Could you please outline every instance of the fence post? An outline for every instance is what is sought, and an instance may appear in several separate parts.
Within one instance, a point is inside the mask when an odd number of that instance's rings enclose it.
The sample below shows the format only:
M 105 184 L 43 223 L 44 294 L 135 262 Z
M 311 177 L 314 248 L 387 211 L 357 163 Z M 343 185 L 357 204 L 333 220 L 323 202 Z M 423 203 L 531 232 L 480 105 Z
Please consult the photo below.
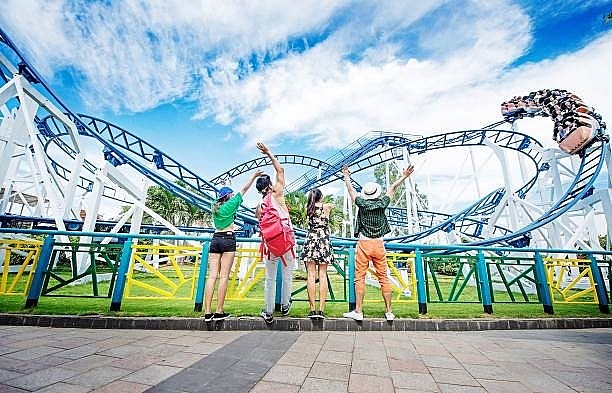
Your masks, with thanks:
M 549 314 L 554 314 L 554 311 L 552 303 L 552 299 L 546 273 L 545 267 L 542 256 L 540 252 L 536 251 L 534 255 L 535 263 L 535 271 L 536 287 L 538 294 L 538 296 L 543 306 L 543 311 Z
M 424 267 L 422 253 L 419 249 L 415 249 L 415 270 L 417 282 L 417 294 L 419 313 L 422 314 L 426 314 L 428 310 L 427 309 L 427 304 L 426 283 L 424 271 Z
M 51 260 L 52 252 L 54 246 L 55 240 L 53 236 L 49 235 L 44 240 L 36 268 L 28 294 L 25 305 L 25 308 L 32 308 L 37 305 L 41 294 L 45 276 L 46 273 Z
M 605 285 L 601 271 L 593 254 L 589 254 L 591 271 L 594 281 L 599 304 L 599 308 L 602 313 L 609 314 L 610 312 L 609 305 L 609 301 L 606 290 Z
M 276 275 L 275 298 L 275 311 L 281 311 L 282 286 L 283 285 L 282 272 L 283 266 L 280 264 L 285 263 L 280 260 L 276 260 L 272 263 L 276 264 Z
M 492 301 L 490 282 L 485 260 L 484 254 L 482 251 L 478 251 L 477 258 L 478 284 L 479 283 L 482 296 L 483 309 L 485 313 L 493 314 Z
M 203 302 L 207 271 L 208 259 L 210 245 L 209 241 L 205 241 L 202 246 L 202 249 L 200 263 L 200 268 L 198 274 L 197 288 L 196 290 L 194 310 L 196 312 L 201 312 L 203 307 Z
M 120 311 L 121 305 L 122 300 L 126 282 L 126 277 L 129 266 L 131 260 L 132 250 L 132 238 L 130 237 L 124 242 L 118 272 L 116 284 L 113 293 L 111 302 L 110 311 Z
M 356 309 L 356 302 L 355 281 L 355 245 L 354 245 L 348 249 L 348 271 L 349 285 L 348 287 L 349 291 L 349 295 L 348 310 L 350 311 Z

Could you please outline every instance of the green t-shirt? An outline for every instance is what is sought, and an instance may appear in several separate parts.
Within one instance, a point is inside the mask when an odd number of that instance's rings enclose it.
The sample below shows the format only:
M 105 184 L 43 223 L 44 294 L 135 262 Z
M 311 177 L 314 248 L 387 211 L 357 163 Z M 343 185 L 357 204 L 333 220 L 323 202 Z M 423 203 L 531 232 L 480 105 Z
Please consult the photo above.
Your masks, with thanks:
M 359 208 L 357 216 L 355 231 L 355 236 L 357 237 L 361 234 L 369 238 L 382 238 L 383 236 L 391 231 L 385 213 L 386 208 L 390 205 L 390 196 L 384 195 L 381 197 L 369 200 L 358 196 L 355 200 L 355 203 Z
M 213 212 L 213 217 L 214 225 L 216 229 L 224 229 L 230 226 L 234 221 L 236 212 L 243 201 L 243 198 L 240 192 L 237 192 L 234 196 L 224 203 L 219 206 L 217 210 Z

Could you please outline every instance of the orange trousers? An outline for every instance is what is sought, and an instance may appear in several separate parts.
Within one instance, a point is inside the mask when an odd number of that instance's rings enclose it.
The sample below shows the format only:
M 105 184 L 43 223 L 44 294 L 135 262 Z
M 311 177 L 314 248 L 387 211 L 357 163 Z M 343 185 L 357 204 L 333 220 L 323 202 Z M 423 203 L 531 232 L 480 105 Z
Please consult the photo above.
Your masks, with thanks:
M 369 266 L 369 262 L 372 261 L 376 276 L 381 287 L 382 293 L 390 293 L 392 290 L 387 274 L 387 267 L 386 252 L 383 241 L 379 239 L 365 240 L 362 239 L 357 242 L 356 248 L 355 265 L 355 286 L 357 292 L 365 292 L 365 277 Z

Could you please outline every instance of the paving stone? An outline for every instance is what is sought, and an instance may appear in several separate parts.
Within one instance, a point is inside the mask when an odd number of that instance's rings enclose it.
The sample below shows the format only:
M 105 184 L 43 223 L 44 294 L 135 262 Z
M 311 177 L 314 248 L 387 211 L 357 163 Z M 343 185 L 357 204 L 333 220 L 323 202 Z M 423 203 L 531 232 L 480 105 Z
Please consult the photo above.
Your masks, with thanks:
M 463 366 L 454 358 L 449 355 L 448 356 L 428 355 L 424 354 L 426 355 L 422 355 L 422 359 L 427 367 L 432 367 L 454 369 L 463 369 Z
M 144 384 L 154 385 L 160 382 L 181 371 L 181 369 L 177 367 L 164 366 L 158 365 L 152 365 L 137 371 L 126 376 L 121 378 L 122 380 Z
M 391 377 L 393 381 L 394 387 L 398 388 L 418 390 L 419 391 L 437 391 L 437 385 L 434 380 L 432 376 L 428 374 L 416 373 L 412 373 L 396 371 L 391 371 Z
M 347 392 L 348 381 L 342 381 L 313 378 L 307 377 L 299 391 L 301 393 L 343 393 Z
M 25 375 L 22 373 L 8 370 L 0 369 L 0 382 L 1 382 L 19 377 Z
M 274 362 L 251 361 L 249 360 L 243 359 L 234 364 L 230 369 L 228 369 L 222 374 L 221 378 L 232 378 L 236 376 L 245 376 L 243 377 L 252 376 L 256 376 L 258 381 L 272 366 Z
M 117 361 L 117 358 L 99 355 L 94 354 L 83 358 L 67 362 L 61 365 L 64 368 L 71 369 L 79 371 L 85 371 L 94 368 L 100 367 L 116 361 Z
M 296 343 L 316 344 L 323 345 L 329 337 L 330 333 L 331 332 L 323 331 L 321 332 L 305 332 L 297 338 Z
M 483 387 L 479 386 L 466 386 L 440 383 L 438 385 L 440 393 L 488 393 Z
M 20 389 L 18 388 L 0 383 L 0 392 L 5 393 L 22 393 L 31 392 L 28 390 Z
M 0 357 L 0 369 L 18 372 L 22 374 L 27 374 L 49 368 L 49 365 L 45 364 L 35 361 L 19 361 L 5 357 Z
M 214 352 L 218 350 L 223 347 L 223 344 L 219 343 L 202 342 L 189 347 L 185 348 L 185 352 L 189 352 L 198 354 L 202 355 L 206 355 Z
M 476 379 L 487 379 L 505 381 L 519 381 L 520 378 L 514 375 L 512 372 L 494 364 L 485 365 L 481 365 L 463 364 L 464 367 L 471 376 Z
M 4 356 L 6 356 L 15 359 L 24 361 L 28 360 L 32 360 L 43 357 L 63 351 L 61 348 L 57 348 L 49 346 L 36 346 L 38 347 L 33 347 L 23 350 L 15 352 L 12 352 Z
M 473 386 L 480 386 L 480 384 L 466 371 L 462 369 L 460 370 L 442 368 L 438 368 L 430 367 L 429 370 L 434 379 L 438 384 L 442 383 L 458 385 Z
M 284 384 L 274 382 L 264 381 L 259 381 L 248 393 L 298 393 L 300 389 L 300 385 Z
M 394 388 L 392 377 L 383 377 L 351 373 L 349 382 L 348 391 L 352 393 L 394 393 Z
M 143 384 L 120 380 L 116 380 L 107 385 L 94 390 L 90 393 L 141 393 L 147 390 L 151 386 Z
M 138 330 L 135 323 L 122 330 L 102 329 L 93 330 L 70 327 L 61 329 L 24 326 L 0 326 L 0 349 L 33 354 L 43 353 L 50 347 L 61 350 L 30 360 L 19 360 L 0 354 L 0 372 L 13 378 L 0 382 L 0 392 L 47 391 L 90 389 L 86 384 L 100 385 L 98 392 L 171 393 L 269 391 L 276 393 L 288 392 L 325 391 L 329 383 L 344 393 L 361 374 L 367 381 L 391 381 L 396 393 L 417 392 L 482 392 L 529 391 L 563 393 L 572 391 L 595 392 L 612 391 L 612 336 L 610 329 L 551 330 L 548 321 L 542 330 L 524 330 L 533 323 L 470 321 L 479 327 L 510 329 L 512 325 L 521 330 L 442 331 L 383 331 L 380 322 L 359 324 L 349 321 L 346 327 L 377 328 L 381 331 L 320 331 L 306 332 L 263 330 L 251 331 L 159 330 Z M 93 372 L 106 367 L 120 369 L 125 375 L 108 383 L 102 380 L 115 375 Z M 157 329 L 172 323 L 178 328 L 189 328 L 187 322 L 154 320 Z M 79 325 L 78 319 L 66 318 L 53 324 Z M 287 318 L 282 325 L 288 329 L 297 325 Z M 37 319 L 51 325 L 50 317 Z M 366 382 L 355 385 L 354 390 L 366 386 Z M 372 389 L 381 388 L 385 383 L 379 382 Z M 344 376 L 350 364 L 348 382 Z M 117 358 L 102 355 L 113 352 Z M 173 368 L 177 374 L 163 372 Z M 298 321 L 300 329 L 308 325 Z M 230 322 L 223 328 L 235 328 Z
M 279 359 L 278 364 L 298 366 L 303 367 L 310 368 L 318 356 L 316 352 L 310 353 L 297 352 L 290 349 Z
M 49 344 L 51 346 L 64 349 L 66 350 L 85 345 L 88 345 L 94 342 L 95 340 L 83 337 L 68 336 L 57 340 L 51 340 Z
M 198 392 L 209 382 L 218 378 L 219 374 L 190 368 L 187 368 L 169 378 L 157 383 L 150 382 L 151 385 L 156 385 L 145 391 L 149 393 L 156 392 Z
M 203 385 L 201 390 L 197 392 L 214 393 L 243 392 L 249 392 L 255 385 L 259 378 L 256 378 L 245 375 L 241 375 L 239 376 L 235 376 L 216 381 L 211 381 L 205 385 Z
M 37 390 L 69 378 L 77 374 L 77 371 L 65 369 L 58 367 L 53 367 L 37 371 L 31 374 L 25 375 L 5 381 L 4 383 L 11 386 L 29 390 Z
M 99 343 L 91 345 L 85 345 L 67 350 L 62 351 L 57 353 L 56 356 L 60 356 L 65 358 L 74 360 L 86 357 L 98 353 L 99 355 L 100 350 Z
M 350 365 L 346 365 L 333 363 L 315 362 L 308 375 L 308 377 L 332 380 L 348 381 L 351 370 Z
M 269 381 L 278 382 L 286 384 L 290 384 L 301 385 L 304 381 L 309 372 L 309 368 L 286 365 L 276 365 L 270 369 L 268 373 L 263 377 L 264 380 Z
M 196 362 L 202 359 L 202 355 L 198 354 L 184 352 L 180 352 L 169 356 L 159 359 L 155 362 L 157 364 L 178 367 L 184 368 L 188 367 L 192 365 Z
M 487 379 L 478 379 L 478 381 L 483 387 L 487 392 L 494 393 L 523 393 L 529 391 L 529 390 L 526 386 L 519 382 L 515 381 L 489 380 Z
M 400 359 L 388 358 L 388 365 L 390 370 L 396 371 L 400 371 L 418 373 L 429 373 L 428 368 L 422 360 L 418 359 Z
M 130 373 L 132 371 L 110 366 L 107 365 L 91 369 L 87 371 L 64 380 L 65 382 L 77 385 L 87 386 L 93 389 L 102 386 L 122 377 Z
M 336 363 L 341 364 L 345 364 L 350 365 L 352 360 L 352 353 L 348 352 L 340 351 L 332 351 L 323 349 L 318 355 L 316 359 L 319 362 Z
M 86 386 L 71 384 L 69 383 L 59 382 L 52 385 L 46 387 L 42 389 L 36 391 L 36 393 L 83 393 L 90 392 L 91 388 Z
M 140 354 L 138 355 L 130 356 L 122 359 L 118 359 L 111 363 L 113 366 L 125 369 L 134 371 L 142 369 L 156 363 L 161 358 L 158 356 L 147 354 Z
M 370 375 L 374 375 L 386 377 L 390 375 L 391 371 L 388 364 L 386 360 L 384 361 L 376 361 L 357 359 L 353 359 L 351 369 L 351 373 L 354 373 Z

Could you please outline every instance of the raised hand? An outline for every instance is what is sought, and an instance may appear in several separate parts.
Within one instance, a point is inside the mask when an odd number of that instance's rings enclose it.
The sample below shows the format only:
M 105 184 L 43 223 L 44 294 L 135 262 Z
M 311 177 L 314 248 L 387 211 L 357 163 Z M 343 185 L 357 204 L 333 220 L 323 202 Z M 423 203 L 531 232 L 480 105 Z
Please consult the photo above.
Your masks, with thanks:
M 270 155 L 270 149 L 265 145 L 261 142 L 258 142 L 256 145 L 257 147 L 263 154 Z

